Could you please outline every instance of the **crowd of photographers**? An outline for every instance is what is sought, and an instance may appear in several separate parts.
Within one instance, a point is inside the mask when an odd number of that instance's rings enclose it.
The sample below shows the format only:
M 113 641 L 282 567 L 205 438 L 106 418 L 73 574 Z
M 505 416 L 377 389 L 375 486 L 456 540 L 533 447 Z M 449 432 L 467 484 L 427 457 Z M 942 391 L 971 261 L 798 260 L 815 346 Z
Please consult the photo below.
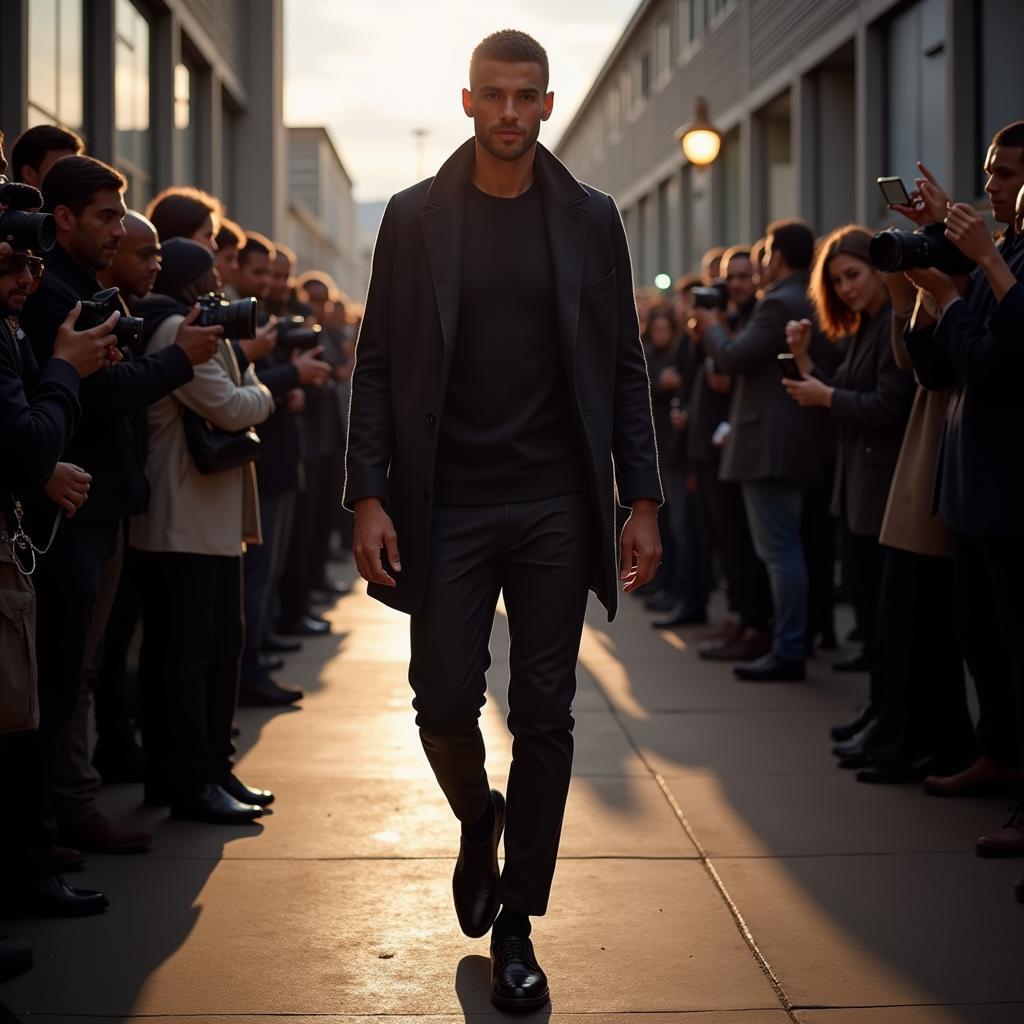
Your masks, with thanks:
M 6 161 L 0 132 L 0 474 L 0 709 L 0 774 L 5 818 L 0 847 L 0 914 L 67 917 L 100 913 L 109 903 L 102 893 L 71 886 L 63 876 L 89 853 L 137 853 L 151 846 L 150 834 L 109 821 L 96 807 L 100 782 L 140 782 L 146 804 L 167 807 L 174 818 L 211 823 L 250 823 L 263 814 L 274 794 L 247 786 L 233 771 L 234 712 L 238 705 L 293 706 L 304 695 L 274 677 L 304 638 L 331 631 L 316 609 L 348 589 L 327 576 L 328 558 L 348 544 L 349 526 L 340 503 L 348 389 L 358 312 L 323 272 L 295 275 L 295 257 L 287 247 L 230 221 L 216 198 L 191 188 L 169 188 L 141 211 L 125 210 L 123 176 L 84 152 L 81 138 L 58 127 L 38 126 L 16 140 Z M 29 966 L 32 954 L 23 943 L 0 940 L 0 978 Z
M 666 500 L 661 513 L 666 558 L 643 597 L 658 629 L 705 624 L 716 579 L 724 578 L 729 618 L 697 645 L 700 658 L 732 662 L 737 679 L 752 683 L 803 682 L 814 649 L 837 650 L 834 607 L 839 586 L 855 610 L 854 652 L 833 662 L 832 669 L 869 673 L 868 699 L 853 719 L 831 729 L 839 765 L 867 784 L 920 783 L 930 795 L 953 798 L 1003 796 L 1013 800 L 1006 822 L 996 821 L 974 846 L 981 857 L 1024 857 L 1024 664 L 1018 630 L 1024 619 L 1024 438 L 1017 385 L 1024 364 L 1024 121 L 998 131 L 983 159 L 985 189 L 998 238 L 975 206 L 954 200 L 922 163 L 915 187 L 890 207 L 913 223 L 878 233 L 850 224 L 819 239 L 800 220 L 774 222 L 755 246 L 708 251 L 700 271 L 678 280 L 672 305 L 645 291 L 638 296 Z M 977 719 L 970 712 L 967 675 L 976 693 Z

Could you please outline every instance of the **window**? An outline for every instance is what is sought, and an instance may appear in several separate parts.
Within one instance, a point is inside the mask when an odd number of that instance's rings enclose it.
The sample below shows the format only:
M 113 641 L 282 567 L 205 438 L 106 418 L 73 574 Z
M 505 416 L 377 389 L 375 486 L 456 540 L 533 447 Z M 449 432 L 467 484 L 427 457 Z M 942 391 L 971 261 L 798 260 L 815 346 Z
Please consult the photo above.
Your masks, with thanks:
M 649 50 L 645 50 L 640 56 L 638 61 L 639 73 L 639 95 L 645 99 L 649 97 L 651 89 L 652 78 L 651 59 L 651 54 Z
M 703 9 L 704 0 L 677 0 L 678 47 L 681 55 L 686 55 L 701 34 Z
M 717 163 L 716 170 L 719 174 L 720 196 L 718 207 L 719 236 L 726 245 L 737 244 L 740 240 L 740 211 L 742 198 L 741 185 L 741 150 L 739 129 L 735 128 L 723 137 L 721 156 Z
M 632 110 L 633 97 L 631 72 L 627 69 L 621 72 L 620 77 L 620 87 L 622 99 L 622 108 L 627 117 Z
M 128 0 L 117 0 L 115 11 L 115 109 L 117 164 L 129 181 L 126 201 L 132 208 L 141 208 L 152 196 L 152 135 L 150 127 L 149 68 L 149 24 L 138 9 Z
M 83 118 L 83 83 L 82 0 L 31 0 L 28 7 L 28 124 L 59 123 L 75 130 L 81 130 Z
M 978 73 L 979 105 L 977 152 L 979 156 L 984 153 L 993 137 L 999 129 L 1021 118 L 1018 77 L 1020 41 L 1024 36 L 1024 6 L 1017 0 L 980 0 L 978 13 L 980 54 Z M 982 192 L 983 179 L 979 178 L 977 192 Z
M 620 125 L 621 113 L 621 94 L 616 84 L 612 83 L 609 87 L 607 98 L 607 109 L 606 114 L 609 140 L 615 138 L 618 134 Z
M 658 26 L 655 39 L 656 67 L 656 82 L 659 86 L 665 83 L 671 75 L 672 67 L 672 31 L 670 19 L 666 18 Z
M 758 113 L 761 141 L 761 167 L 764 208 L 762 220 L 766 223 L 777 219 L 795 216 L 794 171 L 791 148 L 791 99 L 788 90 Z
M 174 80 L 174 125 L 179 138 L 182 174 L 184 183 L 193 183 L 197 176 L 197 115 L 192 73 L 186 64 L 180 63 L 175 67 Z
M 717 21 L 735 5 L 735 0 L 708 0 L 708 8 L 709 20 L 713 22 Z

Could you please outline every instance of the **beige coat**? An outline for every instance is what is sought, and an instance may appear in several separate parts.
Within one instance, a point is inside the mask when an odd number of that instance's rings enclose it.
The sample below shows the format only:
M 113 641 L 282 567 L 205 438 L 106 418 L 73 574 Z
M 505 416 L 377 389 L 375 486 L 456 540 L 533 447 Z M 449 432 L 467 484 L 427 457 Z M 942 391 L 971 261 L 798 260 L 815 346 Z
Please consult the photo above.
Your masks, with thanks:
M 950 395 L 950 391 L 928 391 L 918 386 L 893 478 L 880 535 L 880 542 L 885 545 L 914 553 L 938 557 L 951 557 L 953 549 L 952 533 L 942 520 L 932 513 L 940 440 Z M 908 319 L 894 316 L 892 338 L 895 361 L 900 368 L 909 370 L 913 367 L 902 336 Z
M 250 366 L 242 376 L 229 343 L 223 340 L 216 357 L 195 367 L 194 379 L 148 408 L 147 475 L 151 490 L 147 513 L 131 518 L 129 546 L 148 552 L 182 552 L 222 556 L 240 556 L 244 543 L 261 543 L 259 509 L 254 464 L 210 475 L 199 474 L 188 450 L 182 418 L 182 409 L 187 407 L 223 430 L 239 430 L 264 422 L 275 408 L 270 392 L 258 380 Z M 172 343 L 183 317 L 171 316 L 156 329 L 146 352 L 154 352 Z

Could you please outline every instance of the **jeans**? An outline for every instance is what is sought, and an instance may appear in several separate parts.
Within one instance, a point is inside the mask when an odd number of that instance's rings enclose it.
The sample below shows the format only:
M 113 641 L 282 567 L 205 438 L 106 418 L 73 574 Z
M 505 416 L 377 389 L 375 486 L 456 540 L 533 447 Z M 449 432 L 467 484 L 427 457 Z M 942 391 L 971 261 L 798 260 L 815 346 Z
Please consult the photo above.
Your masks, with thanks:
M 777 480 L 744 481 L 742 487 L 754 548 L 768 572 L 775 611 L 773 638 L 773 652 L 777 657 L 797 661 L 804 659 L 808 616 L 808 575 L 801 530 L 803 507 L 807 488 L 806 484 Z

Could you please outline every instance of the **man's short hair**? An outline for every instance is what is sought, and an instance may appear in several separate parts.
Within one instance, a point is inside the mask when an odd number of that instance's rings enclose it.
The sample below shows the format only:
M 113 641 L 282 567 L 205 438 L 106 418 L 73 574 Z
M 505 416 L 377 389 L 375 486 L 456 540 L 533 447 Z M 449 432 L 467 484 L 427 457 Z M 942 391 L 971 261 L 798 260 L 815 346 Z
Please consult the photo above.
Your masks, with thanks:
M 692 291 L 692 289 L 703 284 L 703 278 L 700 272 L 691 272 L 677 279 L 674 285 L 674 291 L 678 294 Z
M 44 211 L 51 213 L 59 206 L 67 206 L 75 216 L 80 216 L 86 207 L 92 203 L 99 192 L 106 190 L 124 191 L 127 185 L 125 178 L 114 168 L 93 157 L 77 155 L 66 157 L 55 162 L 43 181 L 41 190 L 44 198 Z
M 275 259 L 283 257 L 287 260 L 289 266 L 294 267 L 296 263 L 297 259 L 295 252 L 288 246 L 274 240 L 273 245 L 275 252 Z
M 537 63 L 542 69 L 545 92 L 549 81 L 549 66 L 547 52 L 532 36 L 518 30 L 504 29 L 491 34 L 481 41 L 472 52 L 469 71 L 470 87 L 474 85 L 480 61 L 491 60 L 508 63 Z
M 767 227 L 766 236 L 771 238 L 771 250 L 780 252 L 789 268 L 796 271 L 809 269 L 813 260 L 815 247 L 815 237 L 809 226 L 803 221 L 796 219 L 788 219 L 774 222 Z
M 10 160 L 13 178 L 18 181 L 22 180 L 22 167 L 29 166 L 34 171 L 38 171 L 48 153 L 63 152 L 76 155 L 83 154 L 85 147 L 82 138 L 74 132 L 54 125 L 44 124 L 29 128 L 17 138 L 11 151 Z
M 246 235 L 243 229 L 235 222 L 223 216 L 221 220 L 220 227 L 215 236 L 215 242 L 218 249 L 235 248 L 239 250 L 245 245 Z
M 727 274 L 729 262 L 736 258 L 743 258 L 751 261 L 751 248 L 745 245 L 737 245 L 729 248 L 722 254 L 720 262 L 720 271 L 723 276 Z
M 1024 121 L 1017 121 L 1005 126 L 995 133 L 991 143 L 992 146 L 998 146 L 1024 149 Z
M 239 250 L 239 264 L 244 267 L 254 255 L 262 253 L 267 255 L 270 260 L 275 259 L 276 251 L 274 245 L 267 237 L 257 232 L 247 230 L 244 244 Z
M 321 270 L 309 270 L 300 275 L 295 282 L 296 291 L 306 292 L 308 296 L 308 287 L 312 285 L 322 287 L 325 291 L 328 300 L 338 291 L 336 284 L 329 274 Z
M 197 188 L 178 186 L 165 189 L 150 202 L 146 209 L 146 215 L 156 227 L 161 241 L 175 237 L 192 238 L 209 216 L 212 220 L 214 231 L 218 230 L 222 213 L 222 205 L 219 199 Z

